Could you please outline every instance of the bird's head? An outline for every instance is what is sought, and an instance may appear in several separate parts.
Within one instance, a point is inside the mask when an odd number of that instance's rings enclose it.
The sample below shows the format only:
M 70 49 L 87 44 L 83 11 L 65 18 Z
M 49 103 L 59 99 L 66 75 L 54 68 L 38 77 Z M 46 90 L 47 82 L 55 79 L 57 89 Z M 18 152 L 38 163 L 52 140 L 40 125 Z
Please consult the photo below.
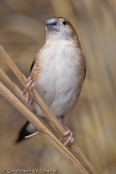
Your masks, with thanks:
M 47 36 L 46 38 L 46 42 L 51 42 L 49 43 L 53 42 L 60 41 L 64 40 L 62 41 L 67 41 L 74 42 L 74 43 L 78 42 L 78 37 L 76 31 L 72 25 L 69 21 L 62 17 L 60 17 L 56 18 L 48 19 L 46 22 L 46 32 Z

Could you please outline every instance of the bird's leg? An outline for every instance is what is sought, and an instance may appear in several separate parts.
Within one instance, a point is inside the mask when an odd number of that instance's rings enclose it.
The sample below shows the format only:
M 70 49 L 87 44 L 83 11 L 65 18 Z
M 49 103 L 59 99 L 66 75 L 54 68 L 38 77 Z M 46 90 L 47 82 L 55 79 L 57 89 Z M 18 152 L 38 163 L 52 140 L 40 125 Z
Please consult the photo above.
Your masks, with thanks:
M 32 89 L 31 87 L 32 90 L 34 86 L 33 80 L 32 82 L 31 77 L 29 77 L 27 81 L 27 83 L 26 87 L 23 92 L 22 94 L 25 95 L 27 93 L 26 100 L 27 103 L 31 103 L 32 101 L 32 99 L 29 93 L 30 92 L 27 92 L 27 90 L 31 84 Z
M 65 126 L 63 122 L 61 122 L 62 126 L 64 127 L 66 131 L 63 135 L 64 136 L 70 135 L 69 136 L 67 140 L 64 144 L 64 146 L 66 146 L 72 143 L 73 143 L 74 140 L 73 135 L 73 134 L 70 129 Z M 62 140 L 61 138 L 60 140 Z

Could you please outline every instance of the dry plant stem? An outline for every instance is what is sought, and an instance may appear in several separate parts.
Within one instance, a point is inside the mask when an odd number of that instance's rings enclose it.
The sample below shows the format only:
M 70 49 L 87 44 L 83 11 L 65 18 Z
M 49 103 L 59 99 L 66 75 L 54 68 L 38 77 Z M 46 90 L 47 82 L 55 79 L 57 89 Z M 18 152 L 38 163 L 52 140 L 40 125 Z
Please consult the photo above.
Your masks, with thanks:
M 79 174 L 89 174 L 81 164 L 71 153 L 55 136 L 44 126 L 44 124 L 39 121 L 39 120 L 27 107 L 11 93 L 0 81 L 0 94 L 6 98 L 19 112 L 21 112 L 22 115 L 26 117 L 25 118 L 29 121 L 38 129 L 39 133 L 43 135 L 43 137 L 45 137 L 51 145 L 55 147 L 73 167 L 77 170 Z
M 44 113 L 46 116 L 50 121 L 53 127 L 58 131 L 61 136 L 65 133 L 65 129 L 62 126 L 58 121 L 57 119 L 52 113 L 47 106 L 40 97 L 38 93 L 34 90 L 36 89 L 31 90 L 31 86 L 29 89 L 29 93 L 30 93 L 32 97 Z M 96 172 L 92 165 L 90 163 L 80 149 L 73 143 L 72 143 L 70 147 L 70 149 L 74 155 L 82 164 L 90 174 L 96 174 Z M 19 70 L 10 57 L 6 52 L 0 44 L 0 52 L 2 56 L 11 69 L 14 73 L 24 86 L 25 87 L 26 85 L 27 78 L 26 80 L 26 78 Z M 66 141 L 66 137 L 62 137 L 65 139 Z
M 24 104 L 25 100 L 25 98 L 22 94 L 21 96 L 21 91 L 17 85 L 11 81 L 9 77 L 5 74 L 3 70 L 0 68 L 0 79 L 2 79 L 2 80 L 13 92 Z
M 38 132 L 36 132 L 27 136 L 25 136 L 26 139 L 36 135 L 40 133 Z

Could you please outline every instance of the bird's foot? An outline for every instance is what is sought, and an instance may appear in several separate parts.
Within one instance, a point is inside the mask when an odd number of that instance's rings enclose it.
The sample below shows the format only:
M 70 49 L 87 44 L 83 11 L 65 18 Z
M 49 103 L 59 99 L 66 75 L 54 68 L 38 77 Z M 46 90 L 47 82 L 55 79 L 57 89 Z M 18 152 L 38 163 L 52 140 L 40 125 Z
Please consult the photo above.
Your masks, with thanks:
M 70 144 L 74 142 L 73 133 L 74 132 L 70 132 L 72 131 L 68 128 L 62 123 L 61 123 L 65 129 L 67 131 L 62 135 L 65 136 L 69 135 L 68 139 L 67 140 L 64 144 L 64 146 L 70 145 Z M 60 140 L 61 141 L 64 139 L 61 137 Z
M 68 139 L 67 140 L 64 144 L 64 146 L 66 146 L 74 142 L 73 134 L 70 129 L 67 128 L 67 130 L 64 134 L 63 136 L 65 136 L 69 135 Z
M 31 85 L 31 91 L 33 89 L 34 85 L 33 80 L 32 82 L 31 77 L 29 77 L 27 81 L 27 83 L 26 87 L 23 92 L 22 94 L 25 95 L 27 93 L 26 99 L 27 104 L 28 103 L 31 103 L 32 101 L 32 99 L 29 93 L 29 91 L 28 93 L 27 90 Z
M 26 87 L 23 92 L 23 94 L 24 96 L 27 92 L 27 90 L 31 84 L 33 90 L 34 85 L 33 80 L 32 82 L 31 77 L 29 77 L 27 81 L 27 83 Z

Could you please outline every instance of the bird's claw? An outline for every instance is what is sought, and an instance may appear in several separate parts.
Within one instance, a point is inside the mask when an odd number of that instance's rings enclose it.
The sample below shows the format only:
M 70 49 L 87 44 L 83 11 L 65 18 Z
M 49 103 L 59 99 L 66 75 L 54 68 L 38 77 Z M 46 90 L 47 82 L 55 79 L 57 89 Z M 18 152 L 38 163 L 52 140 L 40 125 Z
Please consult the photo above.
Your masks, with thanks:
M 69 130 L 71 129 L 69 129 L 66 127 L 65 126 L 66 132 L 62 135 L 65 136 L 69 135 L 68 139 L 67 140 L 64 144 L 64 146 L 66 146 L 74 142 L 73 133 Z M 58 140 L 62 141 L 64 139 L 62 137 Z
M 74 142 L 73 134 L 70 129 L 66 128 L 68 130 L 62 135 L 65 136 L 69 135 L 68 139 L 67 140 L 64 144 L 64 146 L 68 146 L 66 145 L 70 144 Z
M 31 77 L 29 77 L 27 81 L 27 83 L 26 87 L 23 92 L 23 94 L 24 96 L 27 92 L 27 90 L 31 84 L 33 90 L 34 85 L 33 80 L 32 82 Z

